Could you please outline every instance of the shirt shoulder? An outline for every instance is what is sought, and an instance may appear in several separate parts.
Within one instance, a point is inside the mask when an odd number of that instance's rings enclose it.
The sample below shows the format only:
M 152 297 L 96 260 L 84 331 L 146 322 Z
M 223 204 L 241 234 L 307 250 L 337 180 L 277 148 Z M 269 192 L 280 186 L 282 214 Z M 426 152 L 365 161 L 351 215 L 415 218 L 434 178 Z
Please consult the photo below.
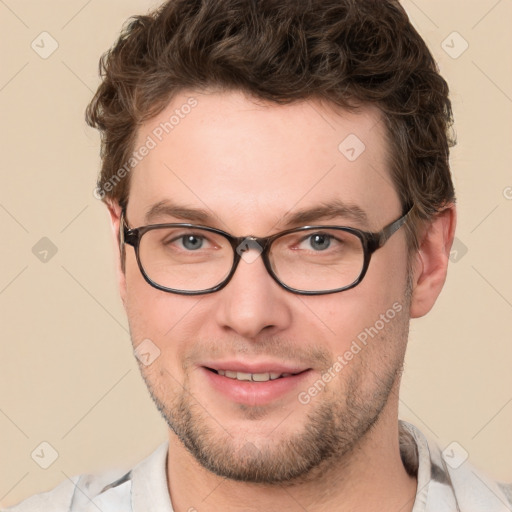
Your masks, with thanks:
M 151 503 L 151 510 L 158 512 L 173 512 L 168 490 L 166 476 L 166 465 L 168 446 L 167 442 L 161 445 L 150 455 L 139 463 L 129 471 L 112 471 L 94 475 L 81 475 L 69 478 L 52 490 L 35 495 L 10 508 L 2 509 L 2 512 L 99 512 L 147 512 L 148 499 Z
M 2 510 L 2 512 L 43 512 L 47 511 L 62 512 L 69 512 L 76 485 L 81 476 L 77 476 L 63 482 L 51 491 L 38 494 L 30 497 L 16 505 Z
M 401 433 L 412 438 L 416 447 L 416 456 L 412 458 L 416 464 L 416 471 L 418 483 L 418 490 L 413 512 L 451 512 L 455 510 L 461 512 L 512 512 L 512 485 L 495 481 L 491 479 L 475 468 L 467 461 L 467 457 L 462 448 L 455 445 L 442 451 L 436 443 L 428 439 L 414 426 L 400 421 Z
M 66 480 L 50 491 L 34 495 L 12 507 L 2 510 L 2 512 L 95 512 L 99 510 L 103 512 L 111 512 L 120 510 L 131 511 L 131 471 L 119 477 L 119 471 L 115 472 L 107 472 L 96 475 L 79 475 Z

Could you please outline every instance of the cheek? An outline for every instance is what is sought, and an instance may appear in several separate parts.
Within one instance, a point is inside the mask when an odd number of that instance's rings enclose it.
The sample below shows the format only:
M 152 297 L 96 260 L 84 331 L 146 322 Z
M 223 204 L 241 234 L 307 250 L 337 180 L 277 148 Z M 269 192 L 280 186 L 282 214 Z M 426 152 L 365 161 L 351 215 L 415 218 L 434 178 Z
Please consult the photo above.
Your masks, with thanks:
M 381 336 L 400 317 L 400 322 L 404 322 L 404 315 L 408 308 L 408 300 L 406 296 L 407 275 L 406 268 L 406 260 L 400 253 L 390 250 L 387 258 L 373 258 L 367 273 L 362 282 L 353 289 L 337 294 L 303 298 L 306 307 L 317 319 L 316 326 L 324 332 L 329 343 L 331 351 L 335 356 L 344 353 L 359 336 L 364 340 L 366 334 L 370 331 L 374 334 L 375 324 Z
M 405 239 L 402 232 L 392 236 L 385 246 L 374 253 L 372 257 L 368 271 L 361 285 L 361 290 L 373 304 L 381 307 L 385 306 L 390 302 L 398 301 L 402 303 L 405 299 L 405 293 L 407 286 L 407 249 Z
M 317 298 L 309 298 L 305 301 L 308 311 L 304 315 L 300 323 L 303 324 L 308 315 L 311 315 L 311 326 L 314 336 L 324 340 L 329 346 L 328 348 L 334 358 L 342 354 L 349 349 L 351 344 L 365 328 L 373 324 L 379 316 L 381 301 L 373 297 L 369 300 L 365 297 L 364 302 L 354 290 Z
M 144 279 L 135 261 L 130 259 L 127 263 L 126 268 L 126 293 L 125 304 L 132 335 L 132 340 L 136 345 L 145 338 L 151 339 L 160 337 L 159 333 L 163 330 L 163 326 L 159 325 L 160 321 L 163 325 L 165 319 L 163 302 L 160 297 L 163 293 L 149 285 Z
M 154 351 L 159 353 L 158 358 L 148 367 L 143 370 L 152 378 L 159 378 L 159 372 L 167 369 L 177 376 L 182 374 L 180 359 L 183 354 L 188 336 L 183 335 L 183 325 L 187 324 L 186 320 L 198 302 L 198 297 L 186 297 L 161 291 L 154 288 L 146 282 L 140 272 L 136 263 L 130 262 L 126 268 L 126 295 L 125 306 L 130 329 L 131 339 L 135 349 L 141 344 L 155 345 Z M 142 350 L 145 345 L 140 345 Z

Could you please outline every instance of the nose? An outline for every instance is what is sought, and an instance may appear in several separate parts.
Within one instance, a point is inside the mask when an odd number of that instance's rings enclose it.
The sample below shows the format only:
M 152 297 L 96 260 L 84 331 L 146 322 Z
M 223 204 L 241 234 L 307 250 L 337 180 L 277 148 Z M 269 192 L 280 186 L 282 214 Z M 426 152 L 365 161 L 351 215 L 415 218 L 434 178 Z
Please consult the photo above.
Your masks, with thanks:
M 226 287 L 216 293 L 216 317 L 217 325 L 225 331 L 231 331 L 248 339 L 255 339 L 263 333 L 274 335 L 290 326 L 292 316 L 290 306 L 291 294 L 279 286 L 267 272 L 262 257 L 250 249 L 240 261 L 235 273 Z

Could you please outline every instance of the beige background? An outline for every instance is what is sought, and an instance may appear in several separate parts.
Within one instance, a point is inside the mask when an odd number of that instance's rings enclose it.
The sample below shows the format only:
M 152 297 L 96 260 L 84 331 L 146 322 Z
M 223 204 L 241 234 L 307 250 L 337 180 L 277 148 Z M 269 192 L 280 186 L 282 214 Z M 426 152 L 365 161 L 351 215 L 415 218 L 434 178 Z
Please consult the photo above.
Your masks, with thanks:
M 128 467 L 148 453 L 166 437 L 164 424 L 149 398 L 131 354 L 126 319 L 118 297 L 106 209 L 92 194 L 99 163 L 97 133 L 84 126 L 83 111 L 98 83 L 97 64 L 100 54 L 110 46 L 127 16 L 145 11 L 159 2 L 143 0 L 50 0 L 46 1 L 0 0 L 0 33 L 1 41 L 0 98 L 2 130 L 0 209 L 2 248 L 0 272 L 0 302 L 2 341 L 0 348 L 0 503 L 6 506 L 38 491 L 49 489 L 70 475 L 114 467 Z M 512 174 L 510 170 L 512 119 L 512 73 L 510 60 L 512 7 L 511 0 L 403 0 L 413 22 L 426 39 L 451 86 L 459 145 L 453 152 L 452 164 L 459 202 L 458 239 L 445 290 L 432 314 L 413 323 L 402 393 L 402 417 L 413 422 L 444 447 L 455 441 L 468 452 L 470 461 L 496 478 L 512 481 L 512 267 Z M 43 441 L 51 444 L 60 456 L 47 470 L 41 468 L 30 455 Z M 59 43 L 56 51 L 44 60 L 30 46 L 45 30 Z M 48 237 L 58 250 L 44 264 L 31 250 L 42 237 Z M 465 40 L 470 47 L 455 59 L 464 47 Z

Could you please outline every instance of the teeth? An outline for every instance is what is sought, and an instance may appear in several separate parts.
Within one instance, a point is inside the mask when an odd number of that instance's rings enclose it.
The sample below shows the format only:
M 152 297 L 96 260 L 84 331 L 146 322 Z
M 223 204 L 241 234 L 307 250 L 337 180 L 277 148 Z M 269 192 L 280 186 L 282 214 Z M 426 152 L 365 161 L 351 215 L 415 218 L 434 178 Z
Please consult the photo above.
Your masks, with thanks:
M 281 377 L 287 377 L 293 375 L 290 373 L 283 373 L 283 374 L 271 372 L 261 373 L 252 373 L 238 372 L 227 370 L 217 370 L 217 374 L 233 379 L 244 381 L 265 382 L 269 380 L 273 380 L 277 379 Z
M 251 380 L 258 382 L 264 382 L 270 380 L 270 374 L 268 373 L 259 373 L 257 374 L 252 374 L 252 378 Z

